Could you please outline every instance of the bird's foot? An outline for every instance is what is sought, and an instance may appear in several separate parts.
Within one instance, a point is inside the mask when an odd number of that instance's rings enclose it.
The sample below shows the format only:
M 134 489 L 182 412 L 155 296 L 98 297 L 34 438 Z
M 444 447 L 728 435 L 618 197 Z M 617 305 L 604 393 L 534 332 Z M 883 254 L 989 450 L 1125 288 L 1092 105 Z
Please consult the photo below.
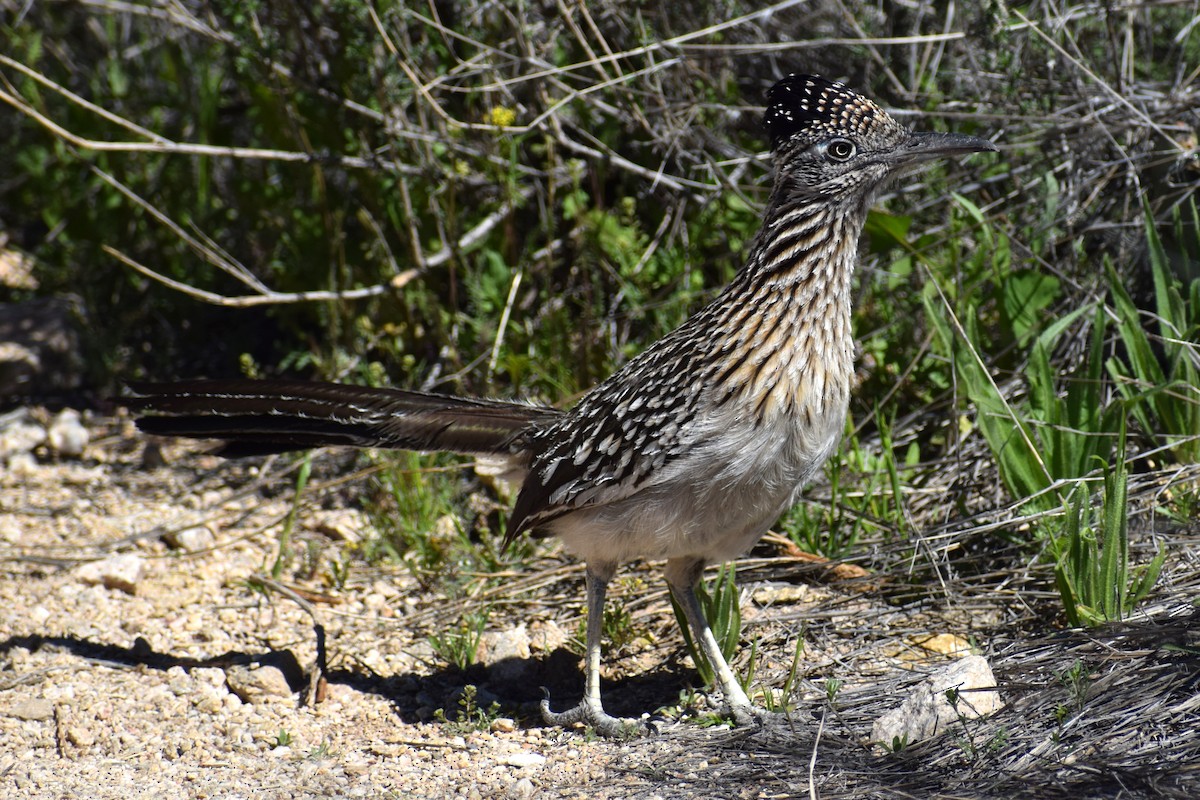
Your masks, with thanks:
M 548 725 L 565 728 L 580 722 L 590 725 L 599 735 L 608 738 L 626 739 L 651 732 L 650 726 L 640 720 L 614 717 L 605 712 L 600 703 L 585 696 L 577 706 L 562 712 L 551 712 L 550 707 L 549 693 L 544 690 L 545 696 L 541 703 L 541 711 L 543 719 Z
M 756 730 L 762 728 L 767 716 L 766 712 L 748 703 L 744 704 L 738 703 L 728 703 L 728 714 L 737 727 Z

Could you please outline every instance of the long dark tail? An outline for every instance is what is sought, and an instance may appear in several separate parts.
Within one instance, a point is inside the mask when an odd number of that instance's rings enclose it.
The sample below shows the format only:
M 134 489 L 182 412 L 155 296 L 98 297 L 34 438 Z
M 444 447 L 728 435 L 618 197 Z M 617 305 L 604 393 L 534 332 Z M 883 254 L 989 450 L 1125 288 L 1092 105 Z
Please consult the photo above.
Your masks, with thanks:
M 143 432 L 161 435 L 224 440 L 221 455 L 233 457 L 267 454 L 327 445 L 512 455 L 520 451 L 523 437 L 533 424 L 551 421 L 561 413 L 556 409 L 503 401 L 469 399 L 420 392 L 329 383 L 279 380 L 200 380 L 171 383 L 136 383 L 129 386 L 133 394 L 119 399 L 129 409 L 147 414 L 136 421 Z

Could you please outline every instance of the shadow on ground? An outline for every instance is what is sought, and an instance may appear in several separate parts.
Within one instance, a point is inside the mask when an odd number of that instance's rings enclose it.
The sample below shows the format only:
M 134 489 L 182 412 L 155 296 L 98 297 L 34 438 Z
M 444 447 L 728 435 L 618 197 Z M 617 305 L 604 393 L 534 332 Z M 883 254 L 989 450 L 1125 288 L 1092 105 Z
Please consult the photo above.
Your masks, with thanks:
M 34 653 L 44 648 L 67 653 L 92 663 L 118 668 L 146 668 L 163 671 L 178 667 L 188 670 L 200 668 L 227 668 L 237 665 L 273 666 L 278 668 L 301 703 L 320 702 L 321 681 L 346 685 L 360 692 L 377 695 L 391 702 L 399 719 L 407 724 L 430 721 L 437 709 L 444 709 L 452 720 L 464 685 L 477 686 L 476 705 L 485 709 L 495 700 L 506 714 L 518 713 L 538 725 L 538 705 L 548 691 L 556 710 L 567 708 L 580 701 L 584 679 L 577 654 L 561 648 L 544 658 L 524 660 L 508 659 L 487 667 L 478 665 L 466 670 L 443 668 L 420 674 L 378 675 L 367 669 L 327 669 L 317 672 L 314 664 L 303 664 L 292 650 L 266 650 L 259 652 L 230 651 L 205 658 L 190 658 L 156 651 L 140 636 L 129 646 L 95 642 L 82 637 L 23 635 L 0 641 L 0 657 L 19 647 Z M 686 685 L 686 676 L 674 670 L 660 670 L 604 684 L 607 708 L 615 715 L 637 717 L 646 710 L 669 704 Z M 318 642 L 323 640 L 323 633 L 317 633 Z

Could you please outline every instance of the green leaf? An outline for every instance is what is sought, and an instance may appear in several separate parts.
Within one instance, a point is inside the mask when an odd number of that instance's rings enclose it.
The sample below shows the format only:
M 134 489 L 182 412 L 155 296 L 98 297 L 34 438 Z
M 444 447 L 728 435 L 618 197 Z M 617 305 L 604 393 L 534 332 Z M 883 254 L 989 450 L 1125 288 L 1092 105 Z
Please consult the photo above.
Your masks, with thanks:
M 1022 270 L 1008 274 L 1001 284 L 1001 308 L 1003 317 L 1020 344 L 1024 345 L 1037 331 L 1041 324 L 1042 312 L 1049 307 L 1058 299 L 1060 292 L 1060 281 L 1053 275 L 1032 270 Z
M 907 250 L 912 248 L 907 237 L 913 221 L 912 217 L 892 215 L 879 211 L 873 210 L 869 213 L 865 227 L 865 231 L 869 244 L 870 251 L 874 253 L 885 253 L 894 248 L 899 248 Z

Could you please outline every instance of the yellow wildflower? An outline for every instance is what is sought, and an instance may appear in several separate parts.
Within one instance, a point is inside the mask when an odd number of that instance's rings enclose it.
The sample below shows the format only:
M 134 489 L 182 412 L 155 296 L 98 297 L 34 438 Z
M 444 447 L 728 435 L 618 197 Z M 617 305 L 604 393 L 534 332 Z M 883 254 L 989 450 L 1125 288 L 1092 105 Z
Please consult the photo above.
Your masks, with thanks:
M 516 120 L 516 112 L 511 108 L 504 106 L 493 106 L 488 116 L 490 124 L 500 127 L 508 127 L 513 125 Z

